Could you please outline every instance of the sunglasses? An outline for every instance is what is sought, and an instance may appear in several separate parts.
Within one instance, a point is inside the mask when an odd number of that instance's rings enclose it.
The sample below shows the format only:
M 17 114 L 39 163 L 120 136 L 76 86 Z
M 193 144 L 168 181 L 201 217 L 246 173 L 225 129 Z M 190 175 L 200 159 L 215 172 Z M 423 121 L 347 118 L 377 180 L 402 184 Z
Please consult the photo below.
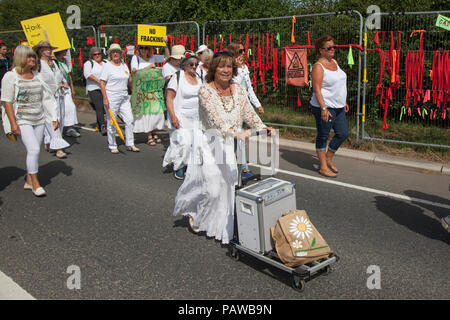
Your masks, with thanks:
M 322 47 L 321 49 L 327 50 L 328 51 L 337 49 L 336 48 L 336 46 L 332 46 L 328 47 Z
M 94 53 L 93 56 L 103 55 L 101 54 L 103 53 L 98 52 L 100 53 Z
M 213 56 L 213 58 L 216 58 L 221 56 L 224 55 L 231 57 L 233 57 L 232 53 L 231 53 L 228 51 L 218 51 L 220 52 L 216 52 Z
M 196 63 L 189 63 L 188 65 L 191 67 L 196 67 L 200 64 Z

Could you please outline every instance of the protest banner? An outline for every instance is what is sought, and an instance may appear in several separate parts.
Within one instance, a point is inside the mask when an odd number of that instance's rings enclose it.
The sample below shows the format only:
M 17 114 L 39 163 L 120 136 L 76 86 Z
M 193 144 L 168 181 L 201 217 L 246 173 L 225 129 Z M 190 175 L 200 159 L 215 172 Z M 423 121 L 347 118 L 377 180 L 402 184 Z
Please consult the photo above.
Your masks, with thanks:
M 307 49 L 298 47 L 299 46 L 292 46 L 284 47 L 286 56 L 286 84 L 297 86 L 304 86 L 308 84 L 307 54 Z
M 59 13 L 50 14 L 21 21 L 22 27 L 27 39 L 29 46 L 32 47 L 36 45 L 41 41 L 48 41 L 53 46 L 57 48 L 53 51 L 59 51 L 72 48 L 71 43 L 70 43 L 65 29 Z
M 132 112 L 135 116 L 147 114 L 162 114 L 165 110 L 165 106 L 163 93 L 163 89 L 165 82 L 162 73 L 162 68 L 144 68 L 133 73 L 131 102 Z
M 138 26 L 138 45 L 161 46 L 166 46 L 164 39 L 166 36 L 167 29 L 166 26 L 139 25 Z

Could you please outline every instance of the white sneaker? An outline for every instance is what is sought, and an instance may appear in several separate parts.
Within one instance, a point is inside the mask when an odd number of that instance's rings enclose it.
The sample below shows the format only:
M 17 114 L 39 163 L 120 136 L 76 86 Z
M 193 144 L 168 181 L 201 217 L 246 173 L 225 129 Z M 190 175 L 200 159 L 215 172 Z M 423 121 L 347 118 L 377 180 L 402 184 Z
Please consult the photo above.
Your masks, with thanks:
M 37 188 L 36 190 L 32 190 L 33 194 L 38 197 L 41 197 L 46 195 L 46 191 L 41 187 Z
M 441 219 L 441 225 L 442 223 L 443 228 L 449 232 L 450 232 L 450 215 L 448 215 L 448 216 Z
M 65 135 L 67 136 L 74 137 L 79 137 L 82 135 L 76 131 L 76 130 L 72 128 L 68 130 L 67 131 Z
M 24 190 L 32 190 L 32 185 L 27 184 L 27 182 L 25 182 L 24 186 Z

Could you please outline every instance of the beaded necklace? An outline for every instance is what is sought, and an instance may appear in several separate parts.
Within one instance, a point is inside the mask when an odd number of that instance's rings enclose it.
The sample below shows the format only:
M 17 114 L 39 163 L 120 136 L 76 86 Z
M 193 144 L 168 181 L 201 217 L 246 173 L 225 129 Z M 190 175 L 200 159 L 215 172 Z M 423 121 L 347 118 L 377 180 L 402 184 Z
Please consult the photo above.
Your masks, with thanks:
M 217 90 L 219 97 L 222 103 L 223 108 L 225 112 L 230 113 L 235 109 L 235 103 L 233 93 L 231 91 L 231 87 L 230 89 L 231 95 L 232 105 L 229 109 L 226 105 L 226 100 L 225 102 L 224 97 L 217 87 L 218 86 L 215 86 Z

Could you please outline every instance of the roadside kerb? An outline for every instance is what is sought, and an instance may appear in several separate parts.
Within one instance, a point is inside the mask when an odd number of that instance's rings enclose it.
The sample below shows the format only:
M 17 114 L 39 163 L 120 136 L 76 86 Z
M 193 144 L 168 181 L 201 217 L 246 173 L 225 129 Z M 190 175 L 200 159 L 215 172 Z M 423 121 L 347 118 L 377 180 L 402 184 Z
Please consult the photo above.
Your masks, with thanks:
M 450 175 L 450 164 L 444 164 L 428 161 L 414 160 L 401 157 L 381 154 L 370 152 L 361 151 L 343 148 L 340 148 L 337 154 L 339 156 L 347 157 L 379 164 L 388 164 L 423 170 L 441 173 L 446 175 Z M 284 139 L 280 138 L 279 143 L 280 147 L 284 147 L 297 149 L 311 151 L 315 151 L 315 145 L 312 143 Z

